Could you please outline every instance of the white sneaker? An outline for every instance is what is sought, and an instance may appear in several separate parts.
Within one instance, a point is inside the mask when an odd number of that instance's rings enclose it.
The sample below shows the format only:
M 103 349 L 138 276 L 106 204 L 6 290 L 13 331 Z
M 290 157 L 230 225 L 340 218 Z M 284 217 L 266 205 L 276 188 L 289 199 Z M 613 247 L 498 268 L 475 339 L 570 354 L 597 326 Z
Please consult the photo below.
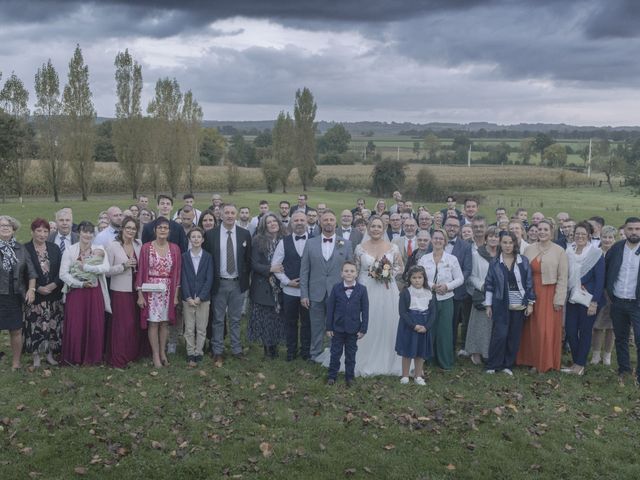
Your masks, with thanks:
M 506 368 L 501 371 L 504 373 L 505 373 L 510 376 L 513 376 L 513 373 L 511 369 L 507 368 Z
M 603 356 L 603 364 L 606 366 L 610 366 L 611 364 L 611 353 L 607 353 L 605 352 Z
M 461 356 L 468 357 L 469 355 L 470 354 L 466 351 L 467 350 L 461 349 L 457 352 L 457 356 Z
M 423 386 L 427 385 L 423 377 L 415 377 L 414 381 L 416 385 Z
M 593 351 L 591 362 L 591 364 L 596 365 L 600 363 L 601 359 L 601 355 L 600 351 Z
M 487 374 L 495 374 L 495 370 L 493 369 L 488 369 L 484 372 Z
M 175 354 L 176 352 L 176 344 L 174 343 L 169 343 L 167 346 L 167 353 L 170 354 Z
M 400 381 L 400 382 L 402 385 L 406 385 L 409 384 L 409 377 L 402 377 Z

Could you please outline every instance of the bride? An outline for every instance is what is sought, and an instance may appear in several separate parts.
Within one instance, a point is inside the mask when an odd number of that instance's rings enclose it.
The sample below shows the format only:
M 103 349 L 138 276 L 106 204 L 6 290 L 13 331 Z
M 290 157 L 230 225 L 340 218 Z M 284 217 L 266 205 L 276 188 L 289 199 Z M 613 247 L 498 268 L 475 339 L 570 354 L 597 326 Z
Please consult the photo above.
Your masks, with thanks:
M 387 241 L 382 220 L 378 216 L 370 218 L 367 234 L 362 242 L 356 247 L 354 255 L 359 274 L 358 282 L 367 288 L 369 303 L 369 320 L 367 333 L 358 343 L 355 371 L 355 376 L 394 375 L 401 375 L 401 358 L 395 353 L 395 342 L 399 317 L 398 309 L 399 293 L 395 277 L 403 272 L 404 268 L 400 252 L 397 246 Z M 390 283 L 386 284 L 371 277 L 368 272 L 374 263 L 382 259 L 384 256 L 390 262 L 392 273 Z M 327 368 L 329 364 L 329 353 L 328 348 L 318 359 Z M 341 371 L 344 371 L 344 361 L 341 361 Z

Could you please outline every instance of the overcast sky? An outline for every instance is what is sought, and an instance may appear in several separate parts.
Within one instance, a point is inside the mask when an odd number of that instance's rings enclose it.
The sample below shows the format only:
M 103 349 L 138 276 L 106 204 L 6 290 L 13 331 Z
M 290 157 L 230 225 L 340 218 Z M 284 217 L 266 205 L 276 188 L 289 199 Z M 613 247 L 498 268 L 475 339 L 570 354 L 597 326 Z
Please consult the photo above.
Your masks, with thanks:
M 81 46 L 89 71 L 98 116 L 114 116 L 115 106 L 114 57 L 126 48 L 143 66 L 145 107 L 158 77 L 176 77 L 184 91 L 191 89 L 209 120 L 273 120 L 282 109 L 291 111 L 296 88 L 310 87 L 318 105 L 317 120 L 356 121 L 364 120 L 425 122 L 442 121 L 460 122 L 483 121 L 502 123 L 538 122 L 620 126 L 640 124 L 640 0 L 299 0 L 134 1 L 102 0 L 97 2 L 0 0 L 0 69 L 3 83 L 13 70 L 23 80 L 34 98 L 33 81 L 36 69 L 50 57 L 61 76 L 61 89 L 67 78 L 68 63 L 77 42 Z

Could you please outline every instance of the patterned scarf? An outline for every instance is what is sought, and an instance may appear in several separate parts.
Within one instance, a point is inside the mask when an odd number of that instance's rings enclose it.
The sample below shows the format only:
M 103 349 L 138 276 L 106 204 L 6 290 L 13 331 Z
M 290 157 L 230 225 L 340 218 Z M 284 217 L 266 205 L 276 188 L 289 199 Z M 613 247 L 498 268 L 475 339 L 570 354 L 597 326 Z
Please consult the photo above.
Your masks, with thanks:
M 14 251 L 16 244 L 15 236 L 8 241 L 0 240 L 0 251 L 2 254 L 2 269 L 6 272 L 10 272 L 17 263 L 17 258 Z

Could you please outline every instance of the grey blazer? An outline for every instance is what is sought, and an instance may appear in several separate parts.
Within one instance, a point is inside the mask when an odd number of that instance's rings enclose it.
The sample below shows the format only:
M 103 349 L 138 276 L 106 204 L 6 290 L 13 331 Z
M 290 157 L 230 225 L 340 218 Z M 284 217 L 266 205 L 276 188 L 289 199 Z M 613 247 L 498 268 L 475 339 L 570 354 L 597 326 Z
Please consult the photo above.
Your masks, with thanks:
M 79 240 L 79 234 L 76 232 L 72 231 L 69 236 L 72 245 L 78 242 Z M 58 234 L 58 232 L 51 232 L 47 240 L 50 242 L 55 243 L 56 238 Z
M 349 239 L 352 247 L 352 252 L 354 252 L 357 245 L 361 243 L 363 239 L 363 235 L 354 227 L 352 227 Z M 342 236 L 342 227 L 338 226 L 336 229 L 336 236 Z
M 353 251 L 350 241 L 336 235 L 333 253 L 329 260 L 325 260 L 322 251 L 322 236 L 313 237 L 306 242 L 301 261 L 300 279 L 301 299 L 307 298 L 315 302 L 320 302 L 326 299 L 330 294 L 335 284 L 341 281 L 342 266 L 345 260 L 351 260 L 353 257 Z

